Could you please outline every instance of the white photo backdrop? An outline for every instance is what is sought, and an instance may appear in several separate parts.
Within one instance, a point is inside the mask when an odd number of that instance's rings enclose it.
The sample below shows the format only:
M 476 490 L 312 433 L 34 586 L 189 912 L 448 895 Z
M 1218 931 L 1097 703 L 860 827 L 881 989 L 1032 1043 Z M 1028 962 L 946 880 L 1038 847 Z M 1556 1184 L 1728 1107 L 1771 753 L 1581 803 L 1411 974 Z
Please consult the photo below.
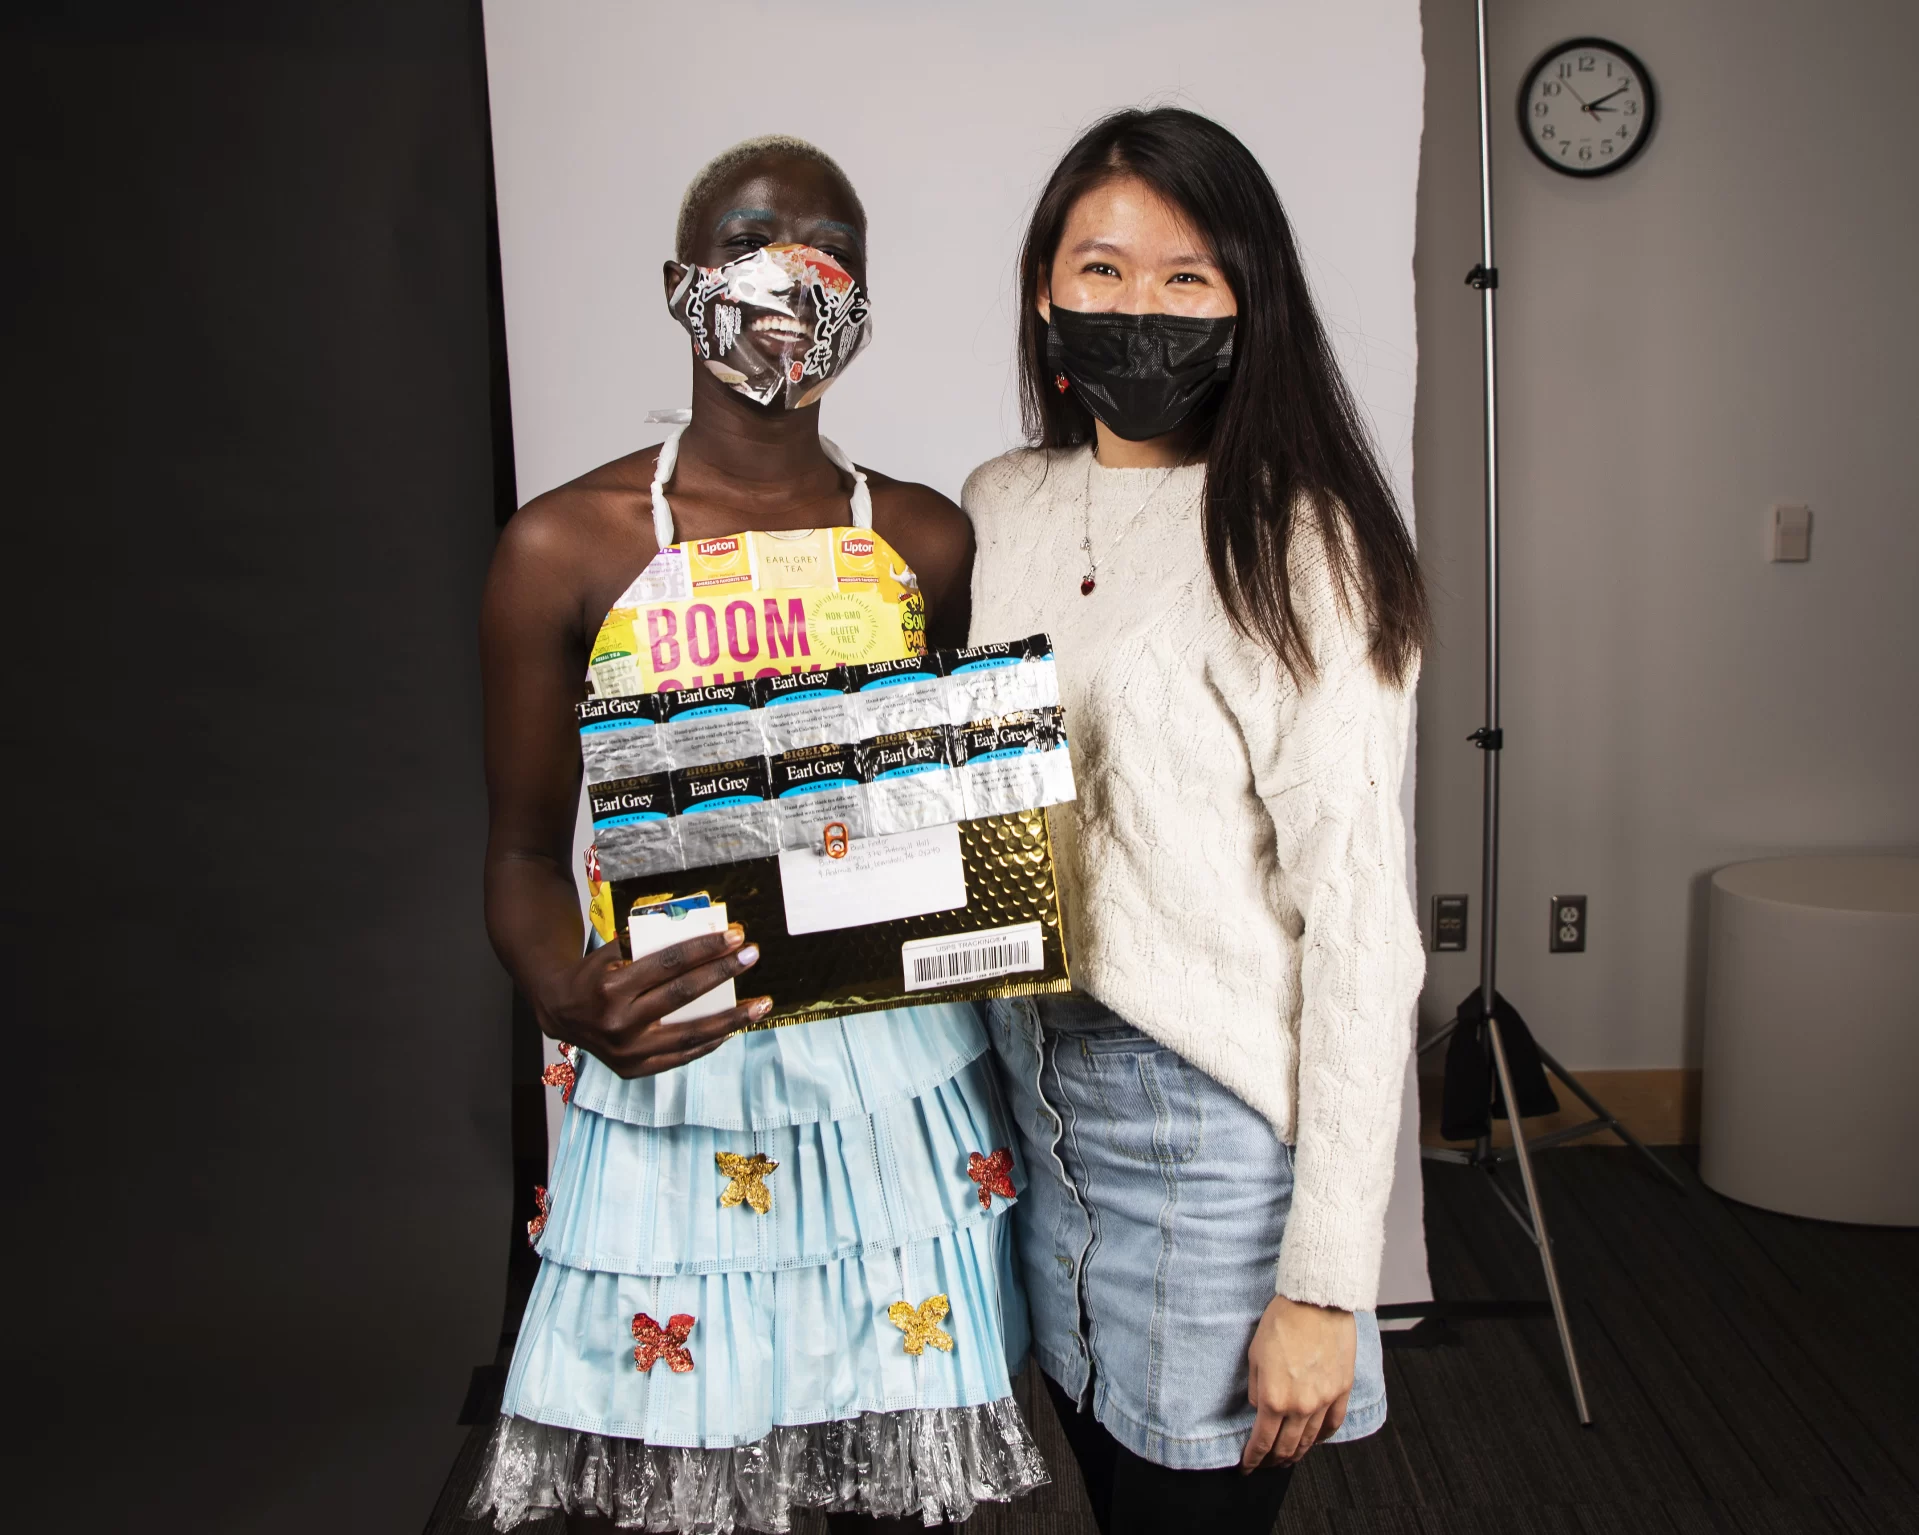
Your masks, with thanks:
M 978 1 L 960 8 L 897 0 L 815 0 L 803 7 L 721 0 L 697 8 L 624 0 L 485 0 L 486 36 L 519 493 L 524 500 L 663 435 L 645 416 L 687 403 L 687 344 L 664 308 L 659 277 L 684 184 L 712 154 L 752 134 L 791 132 L 821 145 L 847 169 L 868 209 L 875 342 L 828 397 L 824 428 L 859 461 L 956 495 L 970 469 L 1018 442 L 1012 291 L 1017 242 L 1045 174 L 1082 127 L 1118 105 L 1177 104 L 1211 115 L 1240 135 L 1267 167 L 1293 220 L 1324 315 L 1409 513 L 1415 367 L 1414 224 L 1424 82 L 1418 0 L 1200 0 L 1174 9 L 1140 0 Z M 1411 1061 L 1381 1300 L 1427 1299 Z

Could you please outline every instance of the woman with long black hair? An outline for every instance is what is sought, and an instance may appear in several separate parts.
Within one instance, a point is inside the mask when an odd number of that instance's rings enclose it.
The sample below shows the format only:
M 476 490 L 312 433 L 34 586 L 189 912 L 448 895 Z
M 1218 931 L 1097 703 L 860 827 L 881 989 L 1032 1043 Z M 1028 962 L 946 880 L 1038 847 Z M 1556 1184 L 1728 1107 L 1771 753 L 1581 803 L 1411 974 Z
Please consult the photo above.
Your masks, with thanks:
M 1400 787 L 1426 607 L 1412 544 L 1327 343 L 1278 197 L 1252 153 L 1222 126 L 1186 111 L 1122 111 L 1093 126 L 1066 154 L 1039 199 L 1020 259 L 1020 366 L 1029 447 L 981 466 L 963 492 L 977 537 L 972 624 L 985 636 L 1049 630 L 1055 641 L 1080 799 L 1053 813 L 1076 995 L 993 1003 L 988 1019 L 1024 1144 L 1030 1187 L 1015 1213 L 1036 1346 L 1103 1531 L 1270 1530 L 1293 1466 L 1315 1443 L 1372 1433 L 1386 1414 L 1374 1307 L 1407 1050 L 1424 961 L 1406 882 Z

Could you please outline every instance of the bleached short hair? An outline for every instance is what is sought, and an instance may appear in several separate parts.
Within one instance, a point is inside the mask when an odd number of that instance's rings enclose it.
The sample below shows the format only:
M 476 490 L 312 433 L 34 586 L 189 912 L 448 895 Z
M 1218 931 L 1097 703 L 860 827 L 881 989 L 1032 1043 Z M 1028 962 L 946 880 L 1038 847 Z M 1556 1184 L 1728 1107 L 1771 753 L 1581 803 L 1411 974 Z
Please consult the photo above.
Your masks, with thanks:
M 694 242 L 693 220 L 697 211 L 722 180 L 745 162 L 770 153 L 808 161 L 828 169 L 846 188 L 856 208 L 861 235 L 866 233 L 866 211 L 843 168 L 827 153 L 811 143 L 791 135 L 771 134 L 749 138 L 721 152 L 697 172 L 684 193 L 676 224 L 675 243 L 676 259 L 690 260 Z

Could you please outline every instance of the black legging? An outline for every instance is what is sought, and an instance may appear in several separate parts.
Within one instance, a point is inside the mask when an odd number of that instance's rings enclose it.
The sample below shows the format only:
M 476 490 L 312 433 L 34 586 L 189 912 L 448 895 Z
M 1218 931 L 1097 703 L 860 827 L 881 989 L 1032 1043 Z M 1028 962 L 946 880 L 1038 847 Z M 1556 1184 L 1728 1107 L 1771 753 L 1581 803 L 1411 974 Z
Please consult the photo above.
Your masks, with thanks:
M 1244 1475 L 1237 1466 L 1202 1470 L 1175 1470 L 1150 1462 L 1119 1443 L 1089 1410 L 1083 1412 L 1051 1378 L 1041 1372 L 1058 1419 L 1080 1469 L 1100 1535 L 1157 1535 L 1180 1530 L 1206 1531 L 1208 1535 L 1271 1535 L 1290 1482 L 1292 1467 L 1269 1467 Z

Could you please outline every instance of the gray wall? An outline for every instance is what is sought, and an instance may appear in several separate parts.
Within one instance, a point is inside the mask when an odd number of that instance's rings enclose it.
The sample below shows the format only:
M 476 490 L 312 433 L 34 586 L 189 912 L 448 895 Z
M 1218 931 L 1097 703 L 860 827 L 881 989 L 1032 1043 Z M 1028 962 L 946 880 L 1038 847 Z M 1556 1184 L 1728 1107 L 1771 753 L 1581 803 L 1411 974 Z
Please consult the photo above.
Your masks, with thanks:
M 507 986 L 481 931 L 476 606 L 493 535 L 486 258 L 486 140 L 477 17 L 461 6 L 343 6 L 301 20 L 193 5 L 41 24 L 0 49 L 9 177 L 4 369 L 8 431 L 4 595 L 6 870 L 0 889 L 7 1026 L 9 1278 L 22 1292 L 6 1312 L 7 1445 L 33 1468 L 9 1471 L 8 1516 L 61 1529 L 417 1531 L 452 1460 L 470 1367 L 494 1358 L 509 1248 Z
M 1919 51 L 1919 8 L 1903 0 L 1498 1 L 1491 8 L 1503 450 L 1506 784 L 1501 986 L 1568 1066 L 1625 1068 L 1697 1064 L 1703 875 L 1728 861 L 1798 849 L 1881 849 L 1919 844 L 1919 388 L 1919 186 L 1909 74 Z M 1481 721 L 1481 488 L 1478 305 L 1461 278 L 1479 254 L 1472 3 L 1430 0 L 1424 10 L 1428 79 L 1419 225 L 1420 376 L 1415 446 L 1419 527 L 1439 613 L 1420 698 L 1419 859 L 1423 918 L 1433 892 L 1470 891 L 1478 936 L 1478 754 L 1461 739 Z M 1659 90 L 1660 124 L 1644 155 L 1618 174 L 1585 184 L 1547 170 L 1522 145 L 1513 107 L 1523 72 L 1548 45 L 1586 33 L 1610 37 L 1640 55 Z M 1766 563 L 1771 504 L 1814 507 L 1813 560 L 1804 566 Z M 1589 952 L 1547 954 L 1547 896 L 1560 891 L 1591 896 Z M 1475 982 L 1477 955 L 1431 957 L 1426 1016 L 1443 1018 Z

